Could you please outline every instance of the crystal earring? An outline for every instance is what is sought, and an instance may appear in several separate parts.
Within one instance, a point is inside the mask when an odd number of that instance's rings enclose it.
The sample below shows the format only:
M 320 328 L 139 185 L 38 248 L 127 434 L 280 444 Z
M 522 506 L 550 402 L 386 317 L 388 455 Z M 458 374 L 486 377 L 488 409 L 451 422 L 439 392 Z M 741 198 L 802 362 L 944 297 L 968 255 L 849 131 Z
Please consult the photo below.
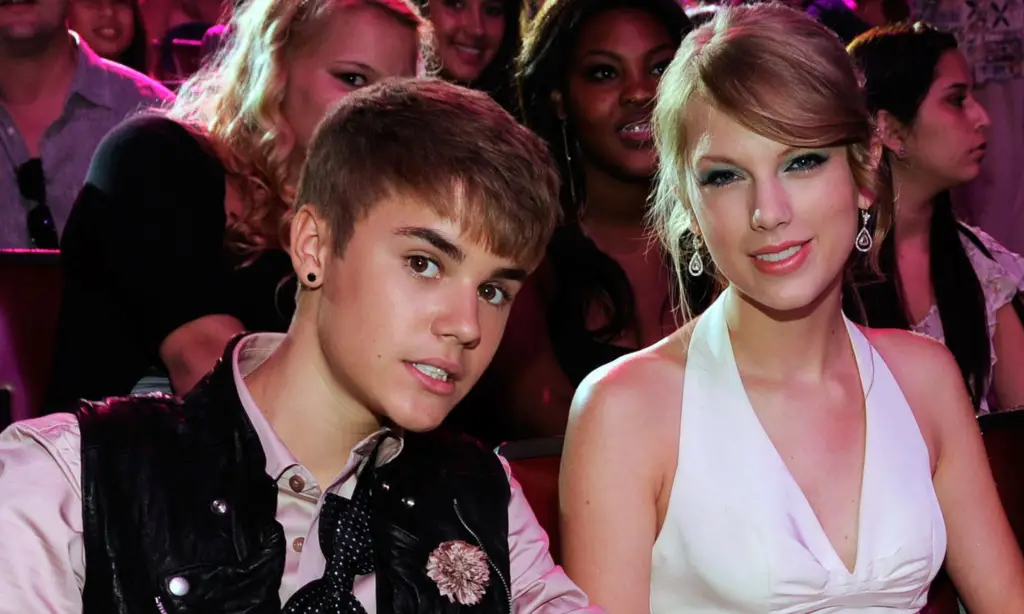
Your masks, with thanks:
M 867 227 L 872 214 L 866 210 L 861 210 L 861 216 L 862 222 L 860 230 L 857 235 L 855 241 L 855 248 L 862 253 L 866 253 L 872 250 L 873 244 L 873 238 Z
M 703 274 L 704 270 L 703 260 L 700 253 L 701 243 L 699 236 L 695 235 L 693 242 L 693 253 L 688 265 L 688 273 L 694 277 L 698 277 Z
M 688 267 L 688 273 L 694 277 L 698 277 L 702 275 L 704 270 L 702 259 L 699 252 L 695 251 L 690 259 Z

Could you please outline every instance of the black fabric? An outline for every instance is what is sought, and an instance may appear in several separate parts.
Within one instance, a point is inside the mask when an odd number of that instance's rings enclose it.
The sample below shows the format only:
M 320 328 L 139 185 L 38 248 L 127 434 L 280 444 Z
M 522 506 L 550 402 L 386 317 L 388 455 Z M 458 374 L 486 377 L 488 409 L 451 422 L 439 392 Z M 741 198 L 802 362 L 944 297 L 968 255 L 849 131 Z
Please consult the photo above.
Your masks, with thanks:
M 511 493 L 505 473 L 496 455 L 471 437 L 443 431 L 405 435 L 402 453 L 393 461 L 377 469 L 371 500 L 377 575 L 377 614 L 451 614 L 472 612 L 511 613 L 510 576 L 510 557 L 508 543 L 508 505 Z M 425 568 L 430 555 L 442 542 L 459 540 L 481 548 L 491 563 L 491 581 L 480 603 L 474 606 L 463 606 L 441 596 L 436 584 L 426 576 Z
M 81 405 L 78 415 L 81 433 L 83 519 L 86 571 L 83 598 L 83 614 L 135 614 L 155 611 L 156 599 L 170 612 L 273 614 L 280 612 L 278 593 L 284 569 L 285 536 L 276 520 L 277 488 L 265 471 L 266 457 L 237 397 L 229 362 L 224 362 L 183 401 L 160 396 L 125 398 Z M 178 597 L 168 591 L 171 578 L 182 577 L 191 585 L 188 594 Z M 212 503 L 222 501 L 227 513 L 219 514 Z
M 284 568 L 286 539 L 276 519 L 277 487 L 265 472 L 266 456 L 238 398 L 229 361 L 237 340 L 231 342 L 218 366 L 183 401 L 161 396 L 134 397 L 82 404 L 78 414 L 82 437 L 83 534 L 86 565 L 83 610 L 85 614 L 133 614 L 156 611 L 157 602 L 169 612 L 277 614 L 282 611 L 278 593 Z M 468 437 L 440 432 L 405 435 L 402 452 L 392 461 L 360 477 L 358 489 L 367 489 L 378 614 L 510 613 L 508 527 L 509 483 L 497 456 Z M 482 548 L 491 565 L 492 579 L 481 601 L 472 607 L 450 602 L 426 574 L 427 559 L 441 543 L 457 539 Z M 182 577 L 190 586 L 183 597 L 170 593 L 170 581 Z
M 352 592 L 356 575 L 366 575 L 373 571 L 373 554 L 367 488 L 360 488 L 351 500 L 332 494 L 327 494 L 320 512 L 318 537 L 322 552 L 325 557 L 325 571 L 322 577 L 301 588 L 288 602 L 283 610 L 285 614 L 367 614 L 365 609 Z
M 182 125 L 163 117 L 145 116 L 129 120 L 110 133 L 99 145 L 62 237 L 63 298 L 59 318 L 53 368 L 46 403 L 49 412 L 71 408 L 79 398 L 97 399 L 129 394 L 141 377 L 154 369 L 163 371 L 158 349 L 167 335 L 182 325 L 206 315 L 225 314 L 239 319 L 248 331 L 285 331 L 294 311 L 295 281 L 288 255 L 280 250 L 267 251 L 251 264 L 240 268 L 241 258 L 226 249 L 225 170 L 217 157 Z M 102 360 L 97 360 L 96 348 L 104 348 Z

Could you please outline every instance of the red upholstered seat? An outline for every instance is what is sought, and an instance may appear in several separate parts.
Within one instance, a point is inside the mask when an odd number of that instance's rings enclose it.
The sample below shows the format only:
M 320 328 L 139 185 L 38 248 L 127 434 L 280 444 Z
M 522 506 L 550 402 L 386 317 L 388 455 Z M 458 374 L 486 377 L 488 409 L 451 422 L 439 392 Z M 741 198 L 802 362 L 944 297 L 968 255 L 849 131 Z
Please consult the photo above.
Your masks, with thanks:
M 498 453 L 508 460 L 514 477 L 519 483 L 539 522 L 548 534 L 551 554 L 556 563 L 560 563 L 560 543 L 558 489 L 558 480 L 563 439 L 559 437 L 508 442 L 498 447 Z
M 1005 511 L 1019 544 L 1024 548 L 1024 408 L 1015 410 L 983 415 L 978 418 L 994 479 Z
M 0 250 L 0 391 L 0 421 L 24 419 L 38 415 L 41 411 L 50 370 L 61 291 L 61 278 L 58 252 L 33 250 Z

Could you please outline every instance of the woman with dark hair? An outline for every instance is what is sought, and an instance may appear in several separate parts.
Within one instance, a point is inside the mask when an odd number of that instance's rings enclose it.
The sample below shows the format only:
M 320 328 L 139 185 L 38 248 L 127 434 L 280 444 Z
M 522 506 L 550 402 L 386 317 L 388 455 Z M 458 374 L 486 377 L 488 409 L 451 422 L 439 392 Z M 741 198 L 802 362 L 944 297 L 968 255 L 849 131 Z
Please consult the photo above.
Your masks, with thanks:
M 532 13 L 531 0 L 416 0 L 434 29 L 436 58 L 441 76 L 446 79 L 487 93 L 510 112 L 516 112 L 516 100 L 514 76 L 514 63 L 520 48 L 522 25 Z
M 650 345 L 675 329 L 672 276 L 661 251 L 652 245 L 643 223 L 657 163 L 651 135 L 650 117 L 660 77 L 691 25 L 680 5 L 674 0 L 547 0 L 526 32 L 517 71 L 521 111 L 525 123 L 548 143 L 562 173 L 563 224 L 550 242 L 546 261 L 519 295 L 504 339 L 483 387 L 473 396 L 489 409 L 463 413 L 486 417 L 487 425 L 470 428 L 476 435 L 497 440 L 563 434 L 574 389 L 589 372 L 629 352 Z M 495 409 L 495 399 L 505 404 Z
M 119 63 L 143 74 L 149 74 L 149 43 L 138 0 L 73 0 L 69 3 L 68 20 L 68 27 L 78 33 L 97 54 L 106 59 Z
M 1018 295 L 1024 288 L 1024 259 L 1004 248 L 984 232 L 960 223 L 955 217 L 948 190 L 976 178 L 985 152 L 989 117 L 973 96 L 971 74 L 953 36 L 921 24 L 877 28 L 856 39 L 848 49 L 864 76 L 867 105 L 875 117 L 885 150 L 883 163 L 891 170 L 898 201 L 895 231 L 885 240 L 881 252 L 882 280 L 861 279 L 857 285 L 869 326 L 910 329 L 942 340 L 954 355 L 978 412 L 1024 406 L 1024 308 Z M 848 310 L 853 316 L 859 309 L 848 303 Z

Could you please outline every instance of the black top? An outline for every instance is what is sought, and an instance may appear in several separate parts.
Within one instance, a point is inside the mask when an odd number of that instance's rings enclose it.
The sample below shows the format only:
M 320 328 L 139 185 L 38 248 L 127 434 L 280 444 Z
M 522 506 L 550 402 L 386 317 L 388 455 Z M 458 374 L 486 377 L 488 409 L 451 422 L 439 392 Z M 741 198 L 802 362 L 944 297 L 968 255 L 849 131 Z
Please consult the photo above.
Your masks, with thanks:
M 165 117 L 147 116 L 130 119 L 111 132 L 99 145 L 64 232 L 61 245 L 64 284 L 47 405 L 49 411 L 66 409 L 79 398 L 95 399 L 126 394 L 150 371 L 165 372 L 159 357 L 159 347 L 168 334 L 183 325 L 206 315 L 225 314 L 238 318 L 249 331 L 285 331 L 294 310 L 295 280 L 288 255 L 279 249 L 265 252 L 250 265 L 240 266 L 242 258 L 226 249 L 225 169 L 214 153 L 181 125 Z

